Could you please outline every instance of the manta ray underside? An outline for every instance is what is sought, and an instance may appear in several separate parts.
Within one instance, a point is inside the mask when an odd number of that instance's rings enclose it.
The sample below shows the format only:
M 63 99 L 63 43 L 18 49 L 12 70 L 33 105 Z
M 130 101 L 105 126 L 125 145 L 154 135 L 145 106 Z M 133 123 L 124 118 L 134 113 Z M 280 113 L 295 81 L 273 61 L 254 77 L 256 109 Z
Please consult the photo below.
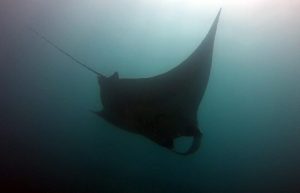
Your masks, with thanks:
M 156 143 L 177 153 L 187 155 L 195 152 L 199 148 L 202 135 L 198 127 L 197 118 L 197 113 L 198 107 L 203 96 L 208 82 L 212 62 L 213 48 L 217 25 L 221 10 L 220 10 L 203 42 L 198 47 L 188 58 L 175 68 L 163 74 L 148 78 L 128 79 L 119 78 L 118 73 L 114 73 L 111 77 L 106 77 L 102 75 L 98 75 L 98 80 L 101 90 L 100 94 L 103 106 L 103 110 L 97 113 L 101 117 L 112 124 L 128 131 L 143 135 Z M 194 137 L 191 147 L 185 152 L 177 152 L 174 148 L 174 139 L 183 136 Z
M 189 57 L 176 67 L 163 74 L 148 78 L 128 79 L 119 77 L 117 72 L 108 78 L 92 69 L 57 46 L 35 30 L 30 29 L 48 43 L 70 58 L 90 71 L 98 75 L 98 80 L 101 92 L 100 93 L 103 106 L 102 110 L 96 113 L 101 117 L 110 123 L 118 127 L 134 133 L 140 134 L 156 143 L 173 151 L 179 154 L 186 155 L 191 154 L 197 151 L 200 145 L 202 135 L 198 127 L 197 112 L 200 103 L 208 83 L 212 62 L 213 48 L 216 31 L 221 9 L 220 9 L 208 33 L 202 42 Z M 179 152 L 174 149 L 174 139 L 182 136 L 193 137 L 193 141 L 187 152 Z

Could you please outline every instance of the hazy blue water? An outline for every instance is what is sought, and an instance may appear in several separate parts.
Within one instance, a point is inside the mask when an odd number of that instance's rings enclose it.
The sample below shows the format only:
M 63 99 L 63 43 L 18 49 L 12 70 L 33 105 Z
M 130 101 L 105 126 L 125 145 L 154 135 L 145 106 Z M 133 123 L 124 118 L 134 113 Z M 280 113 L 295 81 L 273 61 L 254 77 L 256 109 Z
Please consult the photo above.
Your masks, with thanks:
M 254 192 L 299 192 L 300 164 L 300 91 L 299 87 L 300 75 L 300 41 L 299 37 L 300 27 L 297 1 L 281 2 L 267 0 L 254 4 L 224 4 L 215 43 L 213 66 L 209 85 L 199 111 L 199 122 L 204 134 L 202 148 L 195 155 L 184 157 L 176 155 L 140 136 L 128 133 L 112 126 L 92 114 L 90 110 L 102 109 L 96 77 L 67 58 L 24 29 L 24 25 L 31 25 L 84 62 L 107 75 L 118 71 L 121 77 L 146 77 L 163 72 L 175 66 L 191 53 L 202 40 L 218 10 L 219 5 L 194 4 L 190 6 L 171 1 L 147 3 L 146 1 L 89 1 L 83 2 L 72 0 L 63 2 L 57 1 L 20 3 L 16 1 L 4 2 L 2 8 L 0 40 L 1 72 L 0 83 L 1 93 L 0 129 L 1 160 L 0 175 L 3 192 L 45 192 L 134 192 L 157 193 L 205 192 L 209 193 Z

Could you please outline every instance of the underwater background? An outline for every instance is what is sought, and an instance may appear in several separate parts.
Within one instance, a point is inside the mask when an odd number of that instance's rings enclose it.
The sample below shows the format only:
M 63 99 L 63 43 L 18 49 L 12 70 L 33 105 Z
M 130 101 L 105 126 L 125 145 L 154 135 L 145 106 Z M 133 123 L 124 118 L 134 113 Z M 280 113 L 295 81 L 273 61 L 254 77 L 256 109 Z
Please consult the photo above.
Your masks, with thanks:
M 184 193 L 295 193 L 300 192 L 300 17 L 300 0 L 252 0 L 247 1 L 229 0 L 88 0 L 50 0 L 1 0 L 0 5 L 0 186 L 0 192 L 91 193 L 101 192 L 108 193 Z M 222 10 L 215 41 L 213 63 L 209 84 L 198 112 L 199 125 L 203 133 L 202 145 L 197 153 L 189 156 L 181 156 L 157 145 L 145 138 L 116 128 L 93 114 L 90 110 L 100 110 L 102 106 L 96 76 L 72 61 L 36 36 L 27 28 L 32 27 L 86 64 L 108 76 L 117 71 L 122 78 L 150 77 L 167 71 L 182 62 L 200 44 L 221 6 Z

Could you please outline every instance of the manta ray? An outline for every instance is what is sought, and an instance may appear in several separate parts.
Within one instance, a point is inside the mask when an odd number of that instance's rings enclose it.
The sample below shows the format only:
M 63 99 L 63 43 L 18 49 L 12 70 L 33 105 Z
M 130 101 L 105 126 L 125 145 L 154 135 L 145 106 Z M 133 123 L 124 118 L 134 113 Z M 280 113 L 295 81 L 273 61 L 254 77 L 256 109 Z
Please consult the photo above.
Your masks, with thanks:
M 209 30 L 204 39 L 194 52 L 181 63 L 174 68 L 164 73 L 152 77 L 144 78 L 120 78 L 116 71 L 112 76 L 107 77 L 84 64 L 60 48 L 43 36 L 35 31 L 38 35 L 61 52 L 69 57 L 77 63 L 83 66 L 97 75 L 103 109 L 95 113 L 106 121 L 115 126 L 130 132 L 142 135 L 159 145 L 181 155 L 188 155 L 194 153 L 199 149 L 201 141 L 202 133 L 198 127 L 197 112 L 207 86 L 210 74 L 212 63 L 213 49 L 217 26 L 221 11 L 220 9 Z M 174 140 L 179 137 L 192 137 L 193 141 L 189 148 L 184 152 L 177 151 L 174 145 Z

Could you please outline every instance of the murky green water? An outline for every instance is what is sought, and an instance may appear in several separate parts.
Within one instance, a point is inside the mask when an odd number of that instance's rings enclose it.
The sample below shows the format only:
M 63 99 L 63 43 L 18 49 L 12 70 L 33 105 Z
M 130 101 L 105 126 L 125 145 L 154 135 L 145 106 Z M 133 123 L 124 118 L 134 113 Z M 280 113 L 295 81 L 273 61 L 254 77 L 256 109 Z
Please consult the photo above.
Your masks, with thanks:
M 135 1 L 131 0 L 115 1 L 80 1 L 70 0 L 64 2 L 58 1 L 48 2 L 44 1 L 20 3 L 16 1 L 4 2 L 1 23 L 3 29 L 0 33 L 1 89 L 0 134 L 1 154 L 0 169 L 3 192 L 129 192 L 162 193 L 203 192 L 207 193 L 260 192 L 299 192 L 300 163 L 300 91 L 299 86 L 300 66 L 299 12 L 300 4 L 296 1 L 271 1 L 267 0 L 239 3 L 232 1 L 223 1 L 223 9 L 215 42 L 213 65 L 209 84 L 198 114 L 199 123 L 203 133 L 203 143 L 198 153 L 186 157 L 177 155 L 140 136 L 118 129 L 95 116 L 90 110 L 99 110 L 102 106 L 96 77 L 51 47 L 24 28 L 24 24 L 32 26 L 82 61 L 106 75 L 118 71 L 121 78 L 149 77 L 169 70 L 187 57 L 203 39 L 220 6 L 218 2 L 208 3 L 193 1 Z

